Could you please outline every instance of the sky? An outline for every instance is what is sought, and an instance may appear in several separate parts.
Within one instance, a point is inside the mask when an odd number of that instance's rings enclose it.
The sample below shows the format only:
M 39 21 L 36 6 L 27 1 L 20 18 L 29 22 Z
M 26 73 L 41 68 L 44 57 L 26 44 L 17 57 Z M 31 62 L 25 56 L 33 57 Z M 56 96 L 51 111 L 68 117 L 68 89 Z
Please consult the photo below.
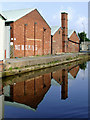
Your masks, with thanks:
M 8 1 L 10 2 L 1 2 L 0 5 L 0 9 L 5 10 L 19 9 L 30 8 L 37 8 L 41 14 L 50 26 L 54 26 L 56 25 L 61 26 L 61 12 L 68 12 L 68 23 L 69 23 L 68 25 L 69 29 L 72 29 L 77 31 L 77 33 L 80 32 L 85 31 L 88 35 L 88 2 L 54 2 L 56 1 L 52 2 L 26 2 L 22 1 L 24 2 L 12 2 Z

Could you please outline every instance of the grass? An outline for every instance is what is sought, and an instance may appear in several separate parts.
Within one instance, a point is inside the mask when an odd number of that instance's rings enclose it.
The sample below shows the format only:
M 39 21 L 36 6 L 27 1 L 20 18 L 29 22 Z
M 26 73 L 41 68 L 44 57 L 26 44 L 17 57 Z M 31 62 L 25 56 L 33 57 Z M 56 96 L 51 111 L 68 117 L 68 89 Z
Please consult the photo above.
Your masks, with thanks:
M 9 70 L 12 70 L 12 67 L 10 67 Z

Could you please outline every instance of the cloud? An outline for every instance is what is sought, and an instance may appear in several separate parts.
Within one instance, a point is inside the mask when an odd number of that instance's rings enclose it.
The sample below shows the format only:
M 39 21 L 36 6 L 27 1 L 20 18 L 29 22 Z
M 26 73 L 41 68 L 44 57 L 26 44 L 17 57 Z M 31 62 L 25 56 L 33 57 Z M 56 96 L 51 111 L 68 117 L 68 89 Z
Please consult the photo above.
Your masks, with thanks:
M 62 13 L 60 12 L 67 12 L 68 14 L 68 18 L 70 22 L 73 18 L 75 13 L 75 12 L 73 8 L 69 7 L 65 8 L 66 7 L 62 6 L 61 5 L 59 13 L 57 13 L 53 15 L 53 19 L 60 19 L 61 18 L 60 14 Z
M 2 11 L 2 4 L 0 2 L 0 11 Z
M 67 12 L 68 14 L 68 20 L 71 21 L 74 19 L 75 10 L 71 7 L 69 7 L 61 6 L 59 12 L 57 9 L 57 13 L 53 14 L 52 18 L 54 22 L 55 21 L 60 21 L 56 23 L 57 25 L 57 23 L 60 24 L 61 24 L 61 12 Z
M 77 28 L 80 32 L 84 31 L 87 32 L 88 30 L 88 18 L 84 16 L 79 16 L 76 22 L 76 26 Z
M 68 14 L 68 20 L 71 21 L 72 21 L 73 17 L 74 17 L 75 11 L 72 7 L 68 7 L 66 8 L 62 6 L 60 10 L 60 12 L 67 12 Z

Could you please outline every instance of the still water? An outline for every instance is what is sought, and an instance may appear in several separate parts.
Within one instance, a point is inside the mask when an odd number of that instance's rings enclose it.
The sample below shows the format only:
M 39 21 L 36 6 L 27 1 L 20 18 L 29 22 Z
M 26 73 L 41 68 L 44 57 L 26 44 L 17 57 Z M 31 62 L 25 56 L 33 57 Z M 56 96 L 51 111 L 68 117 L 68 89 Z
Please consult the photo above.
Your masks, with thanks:
M 89 60 L 88 62 L 83 62 L 79 62 L 61 66 L 58 66 L 33 72 L 27 73 L 28 74 L 19 75 L 12 77 L 4 78 L 0 89 L 0 118 L 49 118 L 88 118 L 88 65 L 90 64 Z

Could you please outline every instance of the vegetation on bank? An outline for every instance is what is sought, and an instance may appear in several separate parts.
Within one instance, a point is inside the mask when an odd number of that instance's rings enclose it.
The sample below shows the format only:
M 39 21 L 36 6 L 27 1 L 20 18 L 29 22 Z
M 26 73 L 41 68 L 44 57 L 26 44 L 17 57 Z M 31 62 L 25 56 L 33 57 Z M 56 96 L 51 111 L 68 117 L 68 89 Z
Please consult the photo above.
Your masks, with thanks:
M 90 39 L 87 38 L 87 34 L 84 32 L 80 32 L 82 33 L 78 33 L 78 35 L 80 39 L 80 43 L 85 41 L 86 43 L 86 41 L 89 42 L 90 42 Z

